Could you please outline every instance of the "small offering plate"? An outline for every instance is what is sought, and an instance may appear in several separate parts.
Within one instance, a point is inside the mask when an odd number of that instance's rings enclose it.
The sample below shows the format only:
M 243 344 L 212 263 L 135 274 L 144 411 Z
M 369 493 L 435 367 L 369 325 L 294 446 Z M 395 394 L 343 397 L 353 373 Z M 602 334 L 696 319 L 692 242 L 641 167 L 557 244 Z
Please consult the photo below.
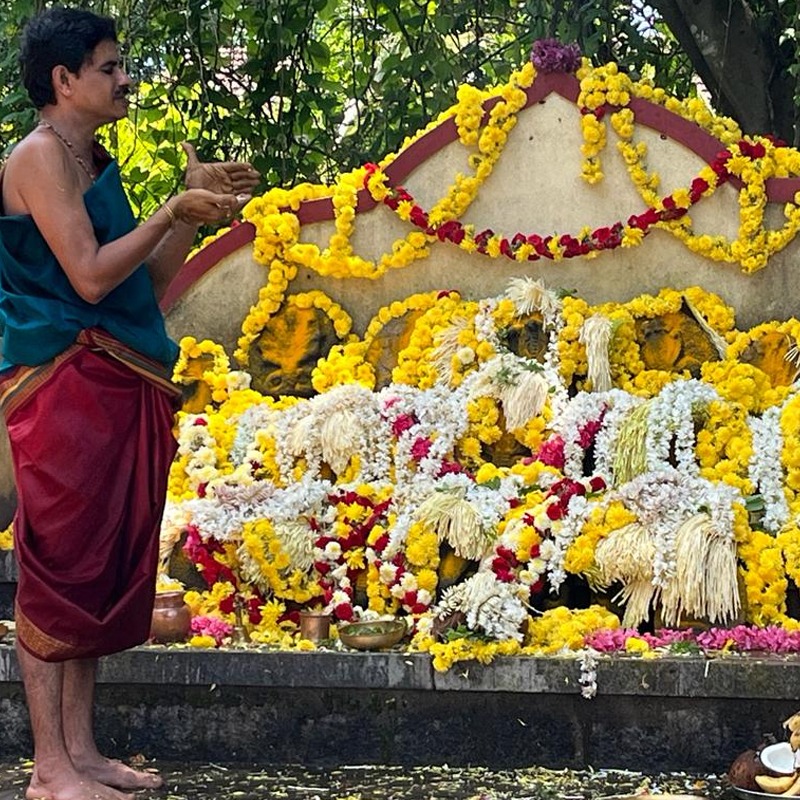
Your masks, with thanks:
M 407 631 L 406 624 L 403 620 L 378 620 L 355 622 L 340 626 L 338 630 L 339 636 L 342 642 L 349 647 L 362 650 L 375 650 L 390 647 L 398 643 L 403 637 Z
M 764 798 L 773 798 L 780 797 L 780 795 L 776 794 L 751 790 L 733 786 L 730 786 L 731 790 L 736 797 L 742 798 L 742 800 L 761 800 Z

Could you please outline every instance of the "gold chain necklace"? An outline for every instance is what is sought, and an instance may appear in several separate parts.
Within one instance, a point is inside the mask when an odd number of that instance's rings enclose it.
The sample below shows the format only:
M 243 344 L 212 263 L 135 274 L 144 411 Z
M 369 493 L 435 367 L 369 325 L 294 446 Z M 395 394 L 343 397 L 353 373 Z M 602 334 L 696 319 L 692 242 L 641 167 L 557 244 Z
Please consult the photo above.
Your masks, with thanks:
M 87 175 L 93 184 L 97 176 L 96 172 L 76 151 L 74 145 L 49 122 L 44 120 L 40 120 L 39 125 L 47 128 L 52 131 L 55 135 L 67 148 Z

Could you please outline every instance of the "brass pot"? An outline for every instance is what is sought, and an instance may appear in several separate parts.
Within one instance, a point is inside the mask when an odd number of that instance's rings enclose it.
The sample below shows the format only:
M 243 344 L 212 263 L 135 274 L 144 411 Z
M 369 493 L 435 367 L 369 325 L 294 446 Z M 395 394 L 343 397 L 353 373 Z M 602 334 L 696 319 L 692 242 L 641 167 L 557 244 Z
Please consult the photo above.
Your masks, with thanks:
M 150 637 L 153 642 L 162 644 L 184 642 L 188 637 L 191 626 L 191 614 L 189 606 L 184 602 L 184 591 L 169 591 L 156 594 L 152 617 Z

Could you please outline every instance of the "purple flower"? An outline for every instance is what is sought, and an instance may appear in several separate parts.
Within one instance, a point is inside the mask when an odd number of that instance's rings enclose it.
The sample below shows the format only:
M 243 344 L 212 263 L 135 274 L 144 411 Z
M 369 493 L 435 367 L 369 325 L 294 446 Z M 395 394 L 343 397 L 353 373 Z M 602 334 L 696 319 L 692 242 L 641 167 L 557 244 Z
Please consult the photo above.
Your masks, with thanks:
M 581 63 L 581 53 L 577 43 L 563 44 L 555 39 L 542 39 L 534 42 L 531 53 L 531 61 L 538 71 L 545 73 L 561 72 L 568 73 L 574 73 L 579 67 Z

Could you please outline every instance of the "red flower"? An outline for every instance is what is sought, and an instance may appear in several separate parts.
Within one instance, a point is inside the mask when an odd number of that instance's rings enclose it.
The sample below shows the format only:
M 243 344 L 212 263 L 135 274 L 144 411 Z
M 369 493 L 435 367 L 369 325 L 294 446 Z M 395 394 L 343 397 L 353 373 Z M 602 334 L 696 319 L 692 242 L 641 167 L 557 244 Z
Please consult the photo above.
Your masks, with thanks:
M 729 175 L 726 165 L 728 160 L 731 158 L 731 154 L 728 150 L 718 152 L 715 158 L 710 165 L 711 169 L 718 175 L 720 182 L 724 182 L 728 179 Z
M 432 446 L 431 439 L 420 437 L 414 443 L 411 449 L 411 455 L 414 460 L 418 462 L 427 456 Z
M 193 422 L 194 426 L 207 426 L 208 424 L 207 420 L 205 418 L 199 417 Z
M 460 464 L 458 462 L 445 460 L 443 461 L 439 470 L 436 476 L 438 478 L 448 474 L 466 474 L 472 477 L 468 471 Z
M 558 469 L 563 469 L 565 462 L 564 441 L 560 436 L 556 435 L 549 439 L 540 446 L 535 456 L 535 459 L 546 465 L 555 467 Z
M 700 198 L 709 188 L 708 182 L 703 179 L 698 177 L 693 180 L 691 184 L 690 197 L 692 203 L 696 203 Z
M 415 225 L 422 228 L 428 228 L 428 217 L 426 212 L 420 207 L 415 204 L 412 208 L 410 215 L 410 221 Z
M 414 590 L 405 592 L 402 599 L 402 603 L 407 606 L 412 606 L 417 603 L 417 594 L 416 590 Z
M 500 545 L 496 550 L 497 555 L 501 558 L 508 562 L 510 565 L 514 566 L 518 563 L 514 551 L 504 545 Z
M 605 480 L 600 476 L 595 476 L 590 479 L 589 484 L 590 490 L 593 492 L 600 492 L 604 491 L 607 487 Z
M 247 602 L 247 609 L 249 622 L 254 625 L 258 625 L 262 619 L 262 615 L 260 609 L 264 604 L 264 598 L 256 596 L 258 597 L 251 597 Z
M 345 621 L 352 621 L 354 613 L 352 605 L 349 603 L 340 603 L 334 607 L 333 611 L 335 616 L 339 619 Z
M 762 142 L 752 143 L 742 139 L 738 144 L 742 154 L 752 159 L 763 158 L 766 153 L 765 147 Z
M 631 227 L 640 229 L 645 231 L 650 227 L 658 222 L 660 218 L 658 212 L 653 208 L 648 208 L 643 214 L 630 216 L 628 220 L 628 225 Z
M 591 420 L 579 429 L 578 437 L 575 441 L 581 448 L 586 449 L 592 445 L 596 436 L 602 425 L 602 422 L 605 415 L 606 409 L 603 409 L 599 418 L 595 420 Z
M 439 226 L 436 232 L 437 237 L 442 241 L 449 240 L 456 244 L 460 244 L 466 235 L 463 227 L 459 221 L 455 220 L 451 220 L 445 222 Z
M 378 169 L 377 163 L 368 162 L 364 164 L 365 174 L 363 183 L 365 188 L 367 188 L 369 180 L 374 174 Z
M 545 586 L 544 582 L 545 581 L 541 578 L 531 585 L 530 590 L 531 595 L 538 594 L 542 592 Z
M 417 422 L 416 418 L 410 414 L 399 414 L 392 424 L 392 434 L 398 439 L 402 433 L 414 426 Z
M 547 516 L 551 521 L 556 521 L 564 517 L 564 510 L 562 507 L 560 502 L 552 502 L 547 506 L 546 511 Z
M 227 597 L 222 599 L 219 603 L 219 608 L 221 612 L 226 614 L 233 613 L 235 606 L 235 592 L 231 592 Z

